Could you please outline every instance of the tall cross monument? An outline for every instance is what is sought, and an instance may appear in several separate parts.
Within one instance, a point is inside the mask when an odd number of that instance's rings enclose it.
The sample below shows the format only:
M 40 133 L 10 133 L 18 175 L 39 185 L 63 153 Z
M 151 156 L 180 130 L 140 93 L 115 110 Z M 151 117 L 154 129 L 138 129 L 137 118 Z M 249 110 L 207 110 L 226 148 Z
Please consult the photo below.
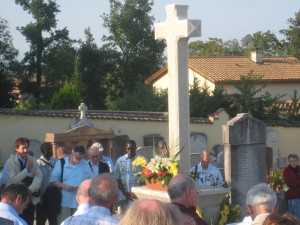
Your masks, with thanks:
M 180 154 L 180 168 L 181 172 L 186 173 L 190 170 L 190 124 L 189 101 L 188 55 L 188 41 L 190 37 L 194 37 L 201 36 L 201 20 L 188 20 L 187 15 L 188 5 L 180 5 L 174 4 L 166 6 L 167 18 L 165 22 L 155 24 L 155 39 L 166 39 L 167 44 L 168 66 L 169 83 L 168 88 L 168 101 L 169 123 L 169 138 L 170 154 L 174 155 L 183 148 Z

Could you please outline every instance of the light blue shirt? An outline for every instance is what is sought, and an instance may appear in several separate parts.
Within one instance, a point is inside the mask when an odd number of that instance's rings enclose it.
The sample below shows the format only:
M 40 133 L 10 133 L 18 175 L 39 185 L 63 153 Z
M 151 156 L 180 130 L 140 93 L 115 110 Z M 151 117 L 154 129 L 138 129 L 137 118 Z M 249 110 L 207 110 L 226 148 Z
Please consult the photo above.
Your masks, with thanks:
M 87 179 L 93 178 L 93 174 L 89 165 L 87 161 L 83 159 L 81 159 L 79 163 L 75 165 L 72 165 L 69 161 L 69 157 L 71 156 L 64 157 L 65 161 L 63 175 L 63 183 L 74 187 L 78 187 L 82 181 L 86 180 Z M 72 192 L 69 192 L 64 189 L 62 189 L 62 207 L 71 208 L 77 208 L 78 204 L 76 200 L 76 193 L 77 189 Z M 55 165 L 54 169 L 53 170 L 49 179 L 49 183 L 51 183 L 55 181 L 61 181 L 61 161 L 58 161 Z
M 20 217 L 19 216 L 15 209 L 10 205 L 5 203 L 1 203 L 0 201 L 0 215 L 1 217 L 9 220 L 14 221 L 14 225 L 27 225 L 27 223 Z
M 92 206 L 88 211 L 87 213 L 76 216 L 72 216 L 66 219 L 63 223 L 63 224 L 68 225 L 68 224 L 77 225 L 117 225 L 119 222 L 117 218 L 112 217 L 111 213 L 110 213 L 109 209 L 103 207 L 97 206 Z
M 1 178 L 0 182 L 1 184 L 5 184 L 6 185 L 8 181 L 7 169 L 6 164 L 3 169 L 1 174 Z
M 210 164 L 208 166 L 206 169 L 204 169 L 200 162 L 200 164 L 199 164 L 195 166 L 191 168 L 191 175 L 194 176 L 195 171 L 195 167 L 197 166 L 197 171 L 196 180 L 198 184 L 203 184 L 208 185 L 211 187 L 220 187 L 223 183 L 223 178 L 219 169 L 216 167 Z
M 101 160 L 100 161 L 104 163 L 108 164 L 108 165 L 110 169 L 111 174 L 114 170 L 114 167 L 113 162 L 111 158 L 107 156 L 103 156 Z
M 91 206 L 89 205 L 91 204 L 82 204 L 78 205 L 78 207 L 76 211 L 73 215 L 74 216 L 82 215 L 83 214 L 87 213 Z M 64 222 L 68 221 L 68 218 L 59 225 L 67 225 L 69 224 Z M 84 225 L 83 223 L 82 225 Z
M 124 187 L 127 192 L 131 192 L 131 187 L 134 186 L 138 186 L 142 185 L 138 177 L 134 175 L 137 172 L 141 172 L 141 168 L 133 166 L 132 163 L 136 158 L 137 157 L 143 157 L 137 154 L 134 158 L 130 159 L 127 154 L 123 155 L 124 156 L 119 157 L 115 165 L 115 169 L 113 175 L 117 180 L 121 180 L 122 183 Z M 119 192 L 119 200 L 125 199 L 124 198 L 124 197 L 120 190 Z

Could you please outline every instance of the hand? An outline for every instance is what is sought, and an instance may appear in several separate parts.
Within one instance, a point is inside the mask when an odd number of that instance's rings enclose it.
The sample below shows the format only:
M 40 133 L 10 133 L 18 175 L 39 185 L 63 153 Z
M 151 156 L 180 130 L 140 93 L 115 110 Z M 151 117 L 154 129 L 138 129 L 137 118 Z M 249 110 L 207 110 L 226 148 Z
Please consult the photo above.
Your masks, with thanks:
M 32 161 L 28 160 L 27 161 L 27 162 L 25 166 L 25 168 L 29 170 L 32 169 L 33 165 Z
M 73 192 L 76 191 L 76 187 L 68 185 L 66 185 L 65 184 L 64 189 L 69 192 Z
M 127 199 L 132 200 L 137 200 L 138 198 L 134 193 L 130 192 L 126 192 L 125 195 Z

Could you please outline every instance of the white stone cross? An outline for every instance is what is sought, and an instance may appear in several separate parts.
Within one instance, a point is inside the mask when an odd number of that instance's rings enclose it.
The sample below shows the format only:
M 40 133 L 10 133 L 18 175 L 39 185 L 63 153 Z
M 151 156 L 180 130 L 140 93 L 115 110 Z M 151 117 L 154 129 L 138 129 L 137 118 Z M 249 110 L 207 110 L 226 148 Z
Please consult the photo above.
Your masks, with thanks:
M 79 107 L 77 108 L 79 109 L 81 114 L 80 115 L 80 119 L 87 119 L 86 116 L 86 112 L 88 108 L 87 107 L 84 103 L 81 103 Z
M 180 171 L 183 173 L 188 173 L 190 169 L 190 148 L 189 150 L 190 139 L 189 90 L 188 73 L 188 41 L 189 37 L 201 36 L 201 20 L 188 20 L 187 15 L 188 5 L 180 5 L 175 4 L 166 6 L 167 18 L 164 23 L 155 24 L 155 39 L 166 39 L 167 44 L 168 66 L 169 85 L 168 86 L 168 101 L 169 123 L 169 143 L 171 156 L 176 154 L 179 150 L 183 148 L 183 150 L 180 154 Z

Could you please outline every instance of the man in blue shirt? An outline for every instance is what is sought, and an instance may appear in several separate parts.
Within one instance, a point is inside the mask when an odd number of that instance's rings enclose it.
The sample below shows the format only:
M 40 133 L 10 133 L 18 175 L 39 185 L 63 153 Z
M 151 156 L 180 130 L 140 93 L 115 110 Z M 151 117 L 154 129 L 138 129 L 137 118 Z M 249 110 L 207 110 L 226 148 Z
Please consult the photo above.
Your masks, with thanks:
M 117 201 L 117 194 L 118 186 L 117 182 L 110 173 L 103 173 L 94 178 L 91 183 L 88 194 L 90 201 L 91 206 L 86 213 L 79 215 L 75 215 L 70 217 L 65 220 L 63 224 L 82 225 L 96 225 L 103 224 L 118 225 L 118 219 L 112 216 L 110 210 L 114 202 Z
M 81 145 L 75 145 L 73 149 L 72 148 L 72 153 L 64 158 L 65 163 L 63 167 L 63 176 L 61 180 L 61 160 L 56 163 L 54 168 L 49 179 L 49 183 L 51 183 L 57 187 L 61 189 L 62 195 L 61 212 L 58 216 L 58 220 L 59 224 L 63 221 L 68 217 L 73 215 L 76 210 L 78 205 L 76 199 L 76 192 L 78 187 L 82 181 L 92 178 L 93 174 L 89 166 L 87 161 L 83 159 L 85 154 L 85 148 Z
M 131 191 L 131 187 L 134 186 L 138 186 L 142 185 L 138 177 L 134 175 L 136 172 L 140 172 L 139 168 L 132 165 L 132 163 L 136 158 L 137 157 L 136 153 L 137 147 L 136 148 L 136 143 L 134 140 L 130 140 L 126 142 L 125 149 L 127 153 L 127 154 L 124 155 L 118 158 L 117 161 L 115 165 L 115 170 L 113 174 L 116 179 L 117 179 L 120 192 L 119 195 L 119 200 L 133 200 L 137 198 L 135 194 Z
M 26 208 L 29 202 L 30 198 L 30 192 L 26 185 L 18 183 L 14 183 L 6 187 L 2 194 L 2 198 L 0 204 L 0 213 L 1 217 L 12 221 L 14 225 L 27 225 L 27 221 L 26 223 L 18 214 L 22 214 L 24 209 L 25 208 Z

